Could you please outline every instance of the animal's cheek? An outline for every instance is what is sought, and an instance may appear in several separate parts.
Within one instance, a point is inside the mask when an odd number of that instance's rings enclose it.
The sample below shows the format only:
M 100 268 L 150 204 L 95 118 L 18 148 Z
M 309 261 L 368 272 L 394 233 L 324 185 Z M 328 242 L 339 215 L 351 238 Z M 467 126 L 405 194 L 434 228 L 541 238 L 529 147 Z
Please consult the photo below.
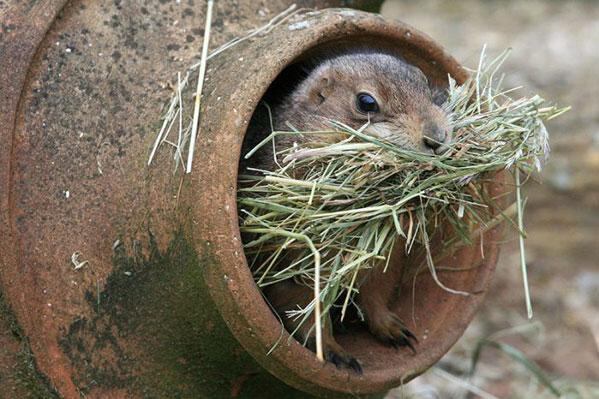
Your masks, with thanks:
M 430 115 L 436 122 L 438 124 L 448 130 L 450 130 L 450 118 L 446 111 L 442 108 L 436 105 L 434 105 L 431 109 Z
M 386 135 L 387 135 L 385 130 L 381 129 L 381 127 L 377 124 L 370 124 L 365 128 L 363 132 L 368 135 L 372 137 L 378 138 L 382 138 L 384 139 Z
M 405 135 L 412 137 L 416 140 L 422 137 L 422 119 L 414 115 L 405 114 L 395 120 L 394 124 L 398 126 L 400 131 Z
M 364 130 L 365 133 L 374 137 L 388 141 L 396 145 L 401 148 L 408 149 L 414 149 L 416 145 L 416 141 L 403 126 L 395 123 L 381 122 L 383 123 L 373 123 Z

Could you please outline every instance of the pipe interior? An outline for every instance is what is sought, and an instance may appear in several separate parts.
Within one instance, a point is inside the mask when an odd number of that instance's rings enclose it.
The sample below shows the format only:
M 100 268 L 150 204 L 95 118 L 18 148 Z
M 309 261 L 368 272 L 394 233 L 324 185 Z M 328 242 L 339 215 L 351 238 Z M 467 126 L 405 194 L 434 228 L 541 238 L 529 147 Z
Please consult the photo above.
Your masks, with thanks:
M 416 278 L 405 278 L 398 290 L 398 294 L 391 304 L 391 308 L 395 310 L 418 337 L 417 353 L 421 354 L 432 348 L 441 355 L 447 348 L 439 349 L 446 340 L 444 336 L 447 329 L 457 328 L 461 331 L 465 327 L 459 317 L 453 318 L 459 311 L 460 304 L 464 299 L 448 293 L 439 288 L 428 273 L 422 273 Z M 399 56 L 408 62 L 420 68 L 428 78 L 431 85 L 439 87 L 447 87 L 447 75 L 449 71 L 443 70 L 435 60 L 424 58 L 424 52 L 408 42 L 391 42 L 387 39 L 373 36 L 361 36 L 328 42 L 309 49 L 283 70 L 265 92 L 262 100 L 274 108 L 278 100 L 295 87 L 319 60 L 336 53 L 367 47 L 383 50 Z M 403 362 L 414 354 L 407 348 L 396 348 L 385 345 L 377 340 L 369 333 L 365 324 L 359 320 L 356 312 L 352 312 L 340 328 L 338 324 L 334 330 L 337 341 L 350 353 L 360 360 L 364 368 L 375 370 L 387 369 Z M 248 142 L 257 143 L 270 132 L 260 132 L 261 126 L 265 126 L 268 120 L 267 109 L 259 104 L 255 111 L 245 136 L 244 148 Z M 476 271 L 452 273 L 442 276 L 445 285 L 462 287 L 476 281 Z M 463 266 L 471 261 L 468 253 L 458 253 L 453 260 Z M 392 260 L 389 267 L 406 267 Z M 242 161 L 240 165 L 240 173 L 245 166 Z M 246 148 L 252 148 L 251 144 Z

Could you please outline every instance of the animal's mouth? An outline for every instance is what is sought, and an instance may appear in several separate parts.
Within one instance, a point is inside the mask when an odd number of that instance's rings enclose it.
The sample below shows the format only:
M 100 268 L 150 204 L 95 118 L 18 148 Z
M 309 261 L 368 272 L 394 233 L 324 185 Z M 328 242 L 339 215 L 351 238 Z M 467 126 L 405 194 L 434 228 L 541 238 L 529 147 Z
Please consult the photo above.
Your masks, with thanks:
M 364 130 L 365 133 L 375 138 L 380 139 L 402 149 L 410 151 L 419 152 L 427 154 L 441 155 L 445 153 L 450 149 L 451 143 L 451 132 L 447 131 L 442 133 L 438 133 L 436 138 L 424 135 L 420 132 L 415 133 L 406 128 L 403 128 L 382 123 L 368 125 Z
M 407 130 L 385 123 L 369 124 L 364 130 L 364 133 L 381 140 L 392 144 L 400 148 L 407 150 L 417 151 L 418 147 L 411 138 Z

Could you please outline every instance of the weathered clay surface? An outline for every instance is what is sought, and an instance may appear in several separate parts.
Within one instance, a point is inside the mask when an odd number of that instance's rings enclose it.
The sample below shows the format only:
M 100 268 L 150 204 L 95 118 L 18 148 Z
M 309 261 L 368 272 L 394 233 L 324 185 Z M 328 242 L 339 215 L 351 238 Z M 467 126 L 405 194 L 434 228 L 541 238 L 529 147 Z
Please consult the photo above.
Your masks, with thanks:
M 124 2 L 96 3 L 50 1 L 2 3 L 0 34 L 1 94 L 0 111 L 0 210 L 2 235 L 0 254 L 2 288 L 29 338 L 40 369 L 65 397 L 114 395 L 203 394 L 235 390 L 251 393 L 252 381 L 242 384 L 244 374 L 253 375 L 264 384 L 270 377 L 259 370 L 245 353 L 232 338 L 208 302 L 184 290 L 181 284 L 168 285 L 167 274 L 147 276 L 148 266 L 157 262 L 156 241 L 162 244 L 161 266 L 165 267 L 167 252 L 175 259 L 181 275 L 194 265 L 185 264 L 181 240 L 174 237 L 178 224 L 171 216 L 176 203 L 172 196 L 170 172 L 160 171 L 151 174 L 143 167 L 151 137 L 159 123 L 158 111 L 171 94 L 166 84 L 172 80 L 175 70 L 183 70 L 198 57 L 202 34 L 204 2 L 147 2 L 129 5 Z M 261 24 L 291 4 L 285 1 L 269 2 L 268 7 L 247 2 L 218 1 L 211 39 L 214 47 Z M 17 359 L 19 343 L 8 329 L 3 337 L 6 365 Z M 75 273 L 70 262 L 71 251 L 79 251 L 90 266 Z M 168 311 L 169 305 L 185 310 L 187 320 L 182 327 Z M 8 375 L 0 383 L 7 389 L 26 389 Z M 272 381 L 264 386 L 271 387 L 273 394 L 292 391 Z M 199 321 L 188 311 L 190 306 L 196 310 L 206 306 Z M 123 263 L 119 261 L 124 250 L 134 260 Z M 184 308 L 178 301 L 191 295 Z M 122 244 L 113 250 L 113 243 L 120 239 Z M 151 245 L 150 231 L 157 236 Z M 206 293 L 201 286 L 192 291 Z M 175 250 L 166 249 L 171 242 Z
M 481 299 L 449 297 L 426 281 L 419 290 L 432 298 L 416 296 L 416 332 L 429 335 L 416 356 L 384 348 L 363 335 L 348 337 L 346 343 L 365 363 L 365 376 L 358 377 L 317 362 L 311 352 L 284 338 L 270 357 L 265 354 L 281 336 L 280 326 L 253 284 L 240 244 L 235 199 L 237 165 L 245 127 L 257 103 L 271 81 L 290 62 L 306 50 L 336 40 L 388 43 L 439 81 L 449 72 L 460 81 L 465 76 L 459 65 L 424 35 L 402 24 L 388 22 L 379 17 L 347 10 L 303 14 L 276 29 L 271 35 L 244 43 L 210 62 L 202 124 L 193 173 L 184 179 L 180 196 L 180 175 L 173 176 L 169 151 L 161 152 L 152 168 L 145 167 L 149 148 L 160 123 L 159 110 L 171 95 L 174 76 L 198 59 L 202 34 L 204 2 L 189 0 L 179 3 L 162 1 L 136 2 L 38 2 L 8 6 L 3 12 L 0 65 L 7 73 L 0 77 L 0 148 L 7 149 L 0 152 L 0 286 L 28 338 L 39 369 L 63 397 L 213 397 L 226 396 L 251 397 L 306 397 L 276 380 L 272 374 L 297 389 L 328 397 L 381 392 L 430 366 L 459 337 Z M 284 1 L 269 2 L 267 6 L 230 0 L 217 2 L 212 34 L 214 47 L 259 25 L 289 5 Z M 484 290 L 496 259 L 496 247 L 487 243 L 486 259 L 478 270 L 447 276 L 446 283 Z M 74 271 L 70 256 L 77 250 L 88 265 Z M 467 266 L 478 262 L 474 251 L 466 251 L 458 260 Z M 412 305 L 397 303 L 402 312 L 409 312 Z
M 33 355 L 28 344 L 28 340 L 19 326 L 0 291 L 0 398 L 57 398 L 58 396 L 46 378 L 38 372 Z

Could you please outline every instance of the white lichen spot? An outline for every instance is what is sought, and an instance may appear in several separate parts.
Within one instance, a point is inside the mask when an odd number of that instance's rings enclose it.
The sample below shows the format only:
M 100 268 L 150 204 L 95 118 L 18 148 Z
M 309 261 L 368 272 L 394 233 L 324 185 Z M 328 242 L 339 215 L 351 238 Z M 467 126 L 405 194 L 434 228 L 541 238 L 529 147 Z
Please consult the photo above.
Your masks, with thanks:
M 302 30 L 308 28 L 310 25 L 311 24 L 307 21 L 303 21 L 295 23 L 289 25 L 288 28 L 288 30 L 293 31 L 298 30 Z
M 79 258 L 82 254 L 78 251 L 76 251 L 72 254 L 71 259 L 71 261 L 74 267 L 74 270 L 78 270 L 89 264 L 90 263 L 86 260 L 84 261 L 80 261 Z

